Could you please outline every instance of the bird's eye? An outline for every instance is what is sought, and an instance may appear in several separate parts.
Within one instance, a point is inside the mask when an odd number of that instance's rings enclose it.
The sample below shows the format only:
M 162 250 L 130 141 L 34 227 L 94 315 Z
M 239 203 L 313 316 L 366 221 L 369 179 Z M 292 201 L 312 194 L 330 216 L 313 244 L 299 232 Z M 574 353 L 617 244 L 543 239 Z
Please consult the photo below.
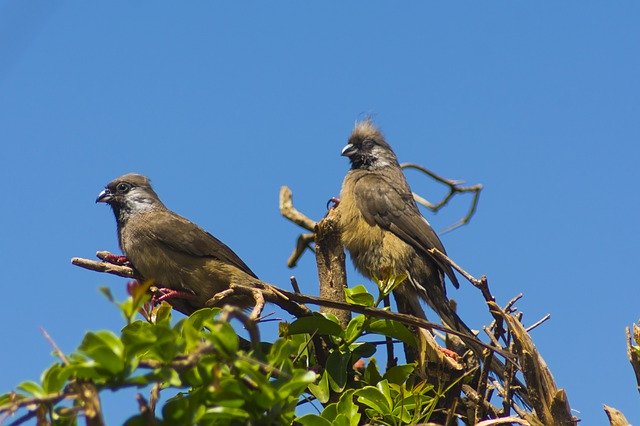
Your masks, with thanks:
M 367 149 L 371 149 L 372 148 L 374 144 L 373 140 L 369 139 L 365 139 L 363 142 L 363 148 Z
M 119 183 L 116 188 L 118 192 L 122 193 L 126 193 L 132 187 L 127 183 Z

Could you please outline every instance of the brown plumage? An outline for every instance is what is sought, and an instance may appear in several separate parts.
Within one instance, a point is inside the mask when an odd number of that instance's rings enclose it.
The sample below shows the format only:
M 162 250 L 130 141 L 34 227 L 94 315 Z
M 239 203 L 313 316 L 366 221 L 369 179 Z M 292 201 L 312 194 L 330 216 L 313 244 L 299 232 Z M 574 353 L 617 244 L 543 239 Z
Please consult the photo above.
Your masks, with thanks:
M 247 285 L 258 282 L 257 277 L 245 263 L 225 244 L 195 224 L 166 208 L 152 188 L 149 179 L 139 174 L 126 174 L 110 182 L 97 198 L 96 202 L 109 203 L 116 217 L 119 243 L 123 252 L 136 270 L 146 279 L 154 280 L 156 286 L 188 293 L 190 297 L 170 300 L 174 307 L 184 313 L 189 314 L 205 306 L 207 301 L 218 293 L 229 288 L 231 282 Z M 251 306 L 253 301 L 245 296 L 238 296 L 224 301 L 245 308 Z
M 338 205 L 343 244 L 349 252 L 356 268 L 368 278 L 385 279 L 406 274 L 408 279 L 393 291 L 399 312 L 426 318 L 419 300 L 424 300 L 440 317 L 445 325 L 472 338 L 464 340 L 478 357 L 482 357 L 483 347 L 472 343 L 475 335 L 456 313 L 446 295 L 444 276 L 448 276 L 454 286 L 459 287 L 458 281 L 451 267 L 430 254 L 428 250 L 434 247 L 446 254 L 443 244 L 426 219 L 421 215 L 395 154 L 380 132 L 369 119 L 357 124 L 341 154 L 349 158 L 351 167 L 344 180 Z M 500 377 L 504 375 L 505 365 L 493 357 L 490 368 Z M 523 386 L 516 380 L 522 389 L 516 393 L 528 405 L 528 398 Z M 418 359 L 417 355 L 406 347 L 408 358 Z
M 456 288 L 459 284 L 451 267 L 428 253 L 428 249 L 435 248 L 446 254 L 441 241 L 425 218 L 421 215 L 413 198 L 412 193 L 394 153 L 378 129 L 369 120 L 357 124 L 342 154 L 350 159 L 352 167 L 344 179 L 339 205 L 343 244 L 348 250 L 357 269 L 367 277 L 380 279 L 407 274 L 409 279 L 394 292 L 399 310 L 404 313 L 425 317 L 419 299 L 426 301 L 448 326 L 462 332 L 472 333 L 448 304 L 443 275 L 448 276 Z

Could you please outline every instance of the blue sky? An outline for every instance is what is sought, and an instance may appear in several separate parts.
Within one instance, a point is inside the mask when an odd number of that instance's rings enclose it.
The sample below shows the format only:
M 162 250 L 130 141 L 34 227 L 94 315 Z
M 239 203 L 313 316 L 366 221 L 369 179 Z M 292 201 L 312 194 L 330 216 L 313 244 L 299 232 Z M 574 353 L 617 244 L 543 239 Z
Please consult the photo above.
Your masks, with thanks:
M 587 424 L 605 423 L 602 403 L 621 409 L 631 422 L 640 423 L 640 411 L 633 373 L 626 358 L 624 328 L 640 318 L 636 275 L 640 230 L 636 217 L 640 206 L 637 190 L 640 135 L 640 5 L 636 2 L 462 2 L 458 4 L 369 2 L 269 2 L 63 2 L 0 0 L 0 173 L 2 192 L 0 255 L 3 260 L 3 295 L 0 391 L 8 390 L 24 379 L 35 379 L 52 361 L 50 348 L 38 330 L 43 325 L 66 352 L 76 347 L 85 331 L 122 326 L 117 314 L 96 289 L 107 284 L 122 297 L 125 280 L 71 267 L 71 256 L 92 257 L 96 250 L 118 251 L 112 212 L 93 201 L 105 182 L 132 170 L 149 176 L 165 204 L 227 242 L 263 279 L 287 286 L 290 272 L 285 264 L 299 230 L 278 216 L 278 187 L 290 185 L 297 207 L 315 219 L 322 216 L 327 198 L 338 194 L 348 161 L 338 156 L 355 121 L 372 114 L 402 161 L 418 162 L 446 176 L 486 185 L 473 223 L 442 238 L 452 258 L 475 275 L 487 274 L 493 291 L 502 304 L 521 291 L 525 296 L 518 304 L 528 325 L 550 312 L 553 319 L 533 332 L 534 340 L 577 414 Z M 467 285 L 448 293 L 458 300 L 461 314 L 474 329 L 491 321 L 476 290 Z M 468 200 L 462 198 L 437 215 L 425 213 L 436 229 L 443 229 L 464 213 Z M 117 424 L 136 409 L 133 399 L 105 396 L 110 421 Z M 314 260 L 308 255 L 294 272 L 306 292 L 316 292 Z M 435 200 L 443 191 L 414 173 L 408 175 L 415 191 Z M 350 273 L 351 284 L 363 283 L 363 278 Z

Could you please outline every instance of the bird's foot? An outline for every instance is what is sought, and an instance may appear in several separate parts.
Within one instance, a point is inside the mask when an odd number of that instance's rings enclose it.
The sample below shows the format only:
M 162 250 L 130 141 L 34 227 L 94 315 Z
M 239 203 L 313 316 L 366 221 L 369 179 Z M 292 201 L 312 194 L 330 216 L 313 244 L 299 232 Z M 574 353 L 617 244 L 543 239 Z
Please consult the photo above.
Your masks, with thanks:
M 340 198 L 336 197 L 331 197 L 327 202 L 326 208 L 328 210 L 336 208 L 339 204 L 340 202 Z
M 131 264 L 127 257 L 122 255 L 117 255 L 109 253 L 102 257 L 102 260 L 112 264 L 124 266 L 131 266 Z
M 460 360 L 460 358 L 459 354 L 447 348 L 441 347 L 439 348 L 441 351 L 445 356 L 446 356 L 453 359 L 453 360 L 458 361 Z
M 180 291 L 168 288 L 158 288 L 154 294 L 152 298 L 152 303 L 155 305 L 167 300 L 172 299 L 189 299 L 193 300 L 197 297 L 194 294 L 182 291 Z

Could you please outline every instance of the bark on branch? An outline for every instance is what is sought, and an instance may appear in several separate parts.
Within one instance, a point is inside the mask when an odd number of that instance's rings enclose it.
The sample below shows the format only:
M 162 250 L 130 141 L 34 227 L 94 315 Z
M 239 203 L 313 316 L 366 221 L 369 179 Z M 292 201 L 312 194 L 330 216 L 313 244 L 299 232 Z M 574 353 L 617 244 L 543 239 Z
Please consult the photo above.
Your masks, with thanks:
M 345 255 L 341 241 L 341 234 L 336 216 L 338 213 L 336 209 L 331 209 L 325 218 L 320 221 L 316 226 L 315 238 L 316 246 L 316 257 L 317 267 L 320 285 L 320 298 L 346 303 L 345 293 L 344 291 L 347 286 L 347 280 L 345 266 Z M 342 327 L 346 328 L 351 318 L 351 311 L 333 308 L 325 306 L 321 306 L 320 312 L 334 314 L 338 319 Z

